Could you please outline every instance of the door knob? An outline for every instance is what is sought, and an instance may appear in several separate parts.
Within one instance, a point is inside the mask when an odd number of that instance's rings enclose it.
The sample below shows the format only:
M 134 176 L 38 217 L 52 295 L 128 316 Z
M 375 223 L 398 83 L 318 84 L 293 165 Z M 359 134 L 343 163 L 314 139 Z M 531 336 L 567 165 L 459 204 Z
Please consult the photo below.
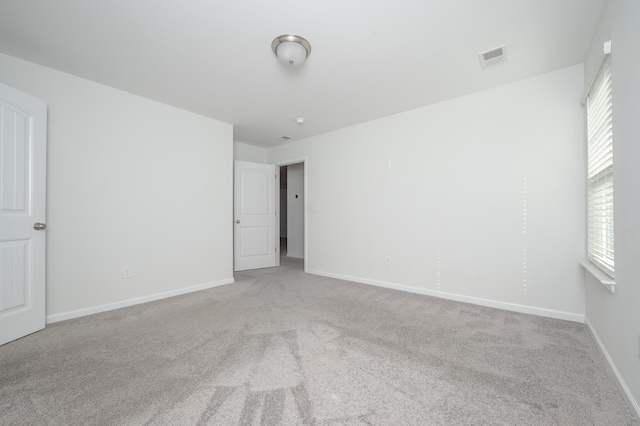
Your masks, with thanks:
M 239 224 L 240 222 L 239 218 L 237 221 L 236 219 L 236 223 Z
M 42 230 L 46 229 L 46 224 L 44 223 L 35 223 L 33 226 L 34 229 L 37 230 Z

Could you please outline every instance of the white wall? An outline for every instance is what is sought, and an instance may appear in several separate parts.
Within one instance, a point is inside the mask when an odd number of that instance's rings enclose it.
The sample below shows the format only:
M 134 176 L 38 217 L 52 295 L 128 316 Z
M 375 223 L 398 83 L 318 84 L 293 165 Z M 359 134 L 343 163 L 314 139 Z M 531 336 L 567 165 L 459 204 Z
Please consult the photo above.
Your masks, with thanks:
M 234 160 L 243 161 L 253 162 L 258 163 L 266 163 L 266 149 L 248 144 L 236 141 L 235 140 L 233 144 L 234 148 Z
M 584 119 L 581 99 L 583 92 L 583 66 L 578 66 L 311 138 L 267 150 L 269 163 L 307 156 L 308 260 L 309 272 L 539 314 L 582 321 L 584 312 L 584 277 L 578 263 L 584 256 Z M 385 265 L 385 256 L 390 256 L 390 265 Z M 391 161 L 391 168 L 385 168 L 386 159 Z
M 198 287 L 232 282 L 232 172 L 233 150 L 231 125 L 191 113 L 8 56 L 0 53 L 0 82 L 45 100 L 48 106 L 47 309 L 48 320 L 57 320 L 141 300 L 177 293 Z M 132 266 L 133 278 L 123 279 L 122 266 Z
M 588 274 L 586 286 L 586 319 L 598 337 L 622 381 L 636 411 L 636 415 L 640 416 L 640 355 L 639 351 L 640 329 L 640 126 L 638 119 L 640 108 L 640 20 L 640 2 L 633 0 L 612 0 L 607 3 L 604 15 L 593 41 L 585 66 L 585 79 L 588 83 L 597 71 L 602 55 L 602 45 L 605 40 L 612 40 L 614 147 L 614 187 L 616 293 L 612 294 Z
M 297 163 L 287 166 L 287 256 L 291 257 L 304 258 L 304 163 Z

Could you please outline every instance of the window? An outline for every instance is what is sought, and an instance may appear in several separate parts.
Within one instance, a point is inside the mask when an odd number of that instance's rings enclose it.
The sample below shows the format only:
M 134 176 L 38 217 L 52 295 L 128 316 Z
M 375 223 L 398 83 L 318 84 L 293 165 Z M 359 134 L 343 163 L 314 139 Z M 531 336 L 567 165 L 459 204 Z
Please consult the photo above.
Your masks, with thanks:
M 601 67 L 586 98 L 587 109 L 588 150 L 587 161 L 587 222 L 588 226 L 587 245 L 588 260 L 612 278 L 614 277 L 614 246 L 613 185 L 614 181 L 613 158 L 612 94 L 611 56 L 608 51 Z

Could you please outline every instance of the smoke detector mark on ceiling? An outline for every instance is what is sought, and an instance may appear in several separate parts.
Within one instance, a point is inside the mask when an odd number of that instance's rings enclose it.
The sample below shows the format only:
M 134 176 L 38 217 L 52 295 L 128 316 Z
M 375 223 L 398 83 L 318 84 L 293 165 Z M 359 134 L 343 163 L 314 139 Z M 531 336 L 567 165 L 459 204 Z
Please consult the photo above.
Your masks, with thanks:
M 506 46 L 504 45 L 478 54 L 481 64 L 483 69 L 503 63 L 507 63 L 507 57 Z

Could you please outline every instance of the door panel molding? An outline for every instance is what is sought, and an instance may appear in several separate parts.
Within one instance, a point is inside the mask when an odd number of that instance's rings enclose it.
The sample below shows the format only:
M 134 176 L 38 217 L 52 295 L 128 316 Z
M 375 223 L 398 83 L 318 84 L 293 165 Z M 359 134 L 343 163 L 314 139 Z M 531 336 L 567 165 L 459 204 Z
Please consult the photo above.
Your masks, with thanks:
M 45 102 L 0 83 L 0 193 L 0 345 L 45 328 L 45 260 L 46 230 L 33 228 L 35 223 L 46 223 L 46 131 L 47 107 Z
M 278 181 L 279 169 L 272 165 L 239 161 L 234 161 L 234 271 L 273 267 L 279 265 L 279 242 L 277 238 L 278 209 L 276 203 L 276 185 Z

